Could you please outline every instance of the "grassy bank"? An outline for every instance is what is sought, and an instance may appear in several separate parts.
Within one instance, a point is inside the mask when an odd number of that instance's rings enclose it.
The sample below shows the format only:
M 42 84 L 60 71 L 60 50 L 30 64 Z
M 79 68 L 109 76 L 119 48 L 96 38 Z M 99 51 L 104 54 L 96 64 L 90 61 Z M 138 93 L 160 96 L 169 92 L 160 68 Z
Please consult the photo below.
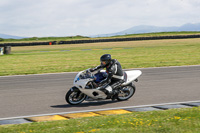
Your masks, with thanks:
M 60 45 L 42 46 L 16 47 L 12 47 L 12 54 L 0 56 L 0 76 L 7 75 L 35 74 L 42 73 L 69 72 L 74 71 L 78 71 L 89 68 L 99 65 L 99 59 L 102 54 L 111 53 L 112 57 L 117 59 L 121 62 L 123 69 L 134 68 L 154 67 L 169 66 L 194 65 L 200 65 L 200 38 L 190 39 L 166 40 L 155 40 L 141 41 L 119 42 L 102 43 L 86 44 Z
M 119 115 L 103 116 L 88 118 L 72 119 L 63 121 L 41 122 L 28 124 L 16 125 L 6 125 L 0 126 L 0 132 L 3 133 L 32 133 L 30 132 L 37 133 L 53 133 L 57 132 L 62 133 L 89 133 L 93 132 L 100 133 L 122 133 L 120 132 L 129 133 L 135 132 L 150 133 L 176 133 L 174 132 L 181 133 L 198 133 L 200 130 L 200 107 L 196 107 L 192 108 L 174 109 L 163 111 L 139 112 L 135 112 L 128 114 Z
M 114 38 L 119 38 L 136 37 L 144 37 L 161 36 L 168 36 L 185 35 L 199 35 L 200 33 L 200 32 L 190 31 L 188 31 L 183 32 L 163 32 L 151 33 L 135 34 L 120 35 L 109 37 L 102 37 L 92 38 L 84 36 L 74 36 L 58 37 L 35 37 L 19 39 L 2 39 L 1 38 L 0 43 L 4 43 L 21 42 L 43 42 L 56 41 L 60 42 L 58 41 L 62 41 L 79 40 L 86 40 L 90 39 L 88 40 L 97 39 L 102 39 L 107 38 L 105 39 Z

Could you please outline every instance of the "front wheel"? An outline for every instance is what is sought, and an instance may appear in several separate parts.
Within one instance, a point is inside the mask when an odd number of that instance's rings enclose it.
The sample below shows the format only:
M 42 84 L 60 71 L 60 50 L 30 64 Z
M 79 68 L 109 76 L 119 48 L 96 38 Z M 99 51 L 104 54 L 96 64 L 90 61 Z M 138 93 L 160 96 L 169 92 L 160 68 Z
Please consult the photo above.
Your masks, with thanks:
M 70 104 L 71 105 L 77 105 L 81 103 L 85 100 L 86 97 L 87 96 L 80 91 L 78 90 L 75 91 L 69 90 L 66 94 L 65 98 L 66 102 Z
M 132 85 L 124 86 L 120 91 L 117 99 L 120 101 L 124 101 L 127 100 L 133 96 L 135 92 L 136 88 L 134 84 Z

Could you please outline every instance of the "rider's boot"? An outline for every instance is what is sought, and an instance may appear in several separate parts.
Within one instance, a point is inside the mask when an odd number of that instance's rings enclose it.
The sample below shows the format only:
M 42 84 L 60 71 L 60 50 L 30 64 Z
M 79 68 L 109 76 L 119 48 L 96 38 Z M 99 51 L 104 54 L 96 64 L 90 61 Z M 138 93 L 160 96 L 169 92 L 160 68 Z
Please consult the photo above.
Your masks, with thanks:
M 113 101 L 118 98 L 119 91 L 116 89 L 114 89 L 110 86 L 105 87 L 107 88 L 103 87 L 99 89 L 104 92 L 107 96 L 107 97 L 112 99 L 112 101 Z
M 109 98 L 113 99 L 111 100 L 113 101 L 118 98 L 119 91 L 117 90 L 113 90 L 111 91 L 105 90 L 106 92 L 105 93 L 108 97 Z
M 113 90 L 112 101 L 113 101 L 118 98 L 119 91 L 117 90 Z

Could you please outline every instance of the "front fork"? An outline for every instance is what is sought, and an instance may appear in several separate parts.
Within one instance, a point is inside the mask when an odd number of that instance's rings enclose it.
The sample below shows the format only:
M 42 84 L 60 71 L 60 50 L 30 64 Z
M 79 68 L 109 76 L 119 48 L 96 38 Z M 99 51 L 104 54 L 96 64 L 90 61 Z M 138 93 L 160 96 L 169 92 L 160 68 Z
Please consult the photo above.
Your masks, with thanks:
M 70 89 L 71 91 L 76 93 L 75 99 L 76 97 L 76 99 L 80 96 L 81 92 L 78 88 L 74 86 L 75 87 L 73 87 Z

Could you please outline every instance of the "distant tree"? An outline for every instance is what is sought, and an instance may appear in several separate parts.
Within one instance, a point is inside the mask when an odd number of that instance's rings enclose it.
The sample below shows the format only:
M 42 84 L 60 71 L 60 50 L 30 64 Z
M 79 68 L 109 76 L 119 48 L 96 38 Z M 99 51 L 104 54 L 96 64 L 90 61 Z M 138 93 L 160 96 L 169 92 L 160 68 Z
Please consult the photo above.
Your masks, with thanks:
M 4 39 L 2 38 L 0 38 L 0 41 L 4 41 Z
M 34 40 L 38 40 L 38 37 L 33 37 L 30 39 Z

